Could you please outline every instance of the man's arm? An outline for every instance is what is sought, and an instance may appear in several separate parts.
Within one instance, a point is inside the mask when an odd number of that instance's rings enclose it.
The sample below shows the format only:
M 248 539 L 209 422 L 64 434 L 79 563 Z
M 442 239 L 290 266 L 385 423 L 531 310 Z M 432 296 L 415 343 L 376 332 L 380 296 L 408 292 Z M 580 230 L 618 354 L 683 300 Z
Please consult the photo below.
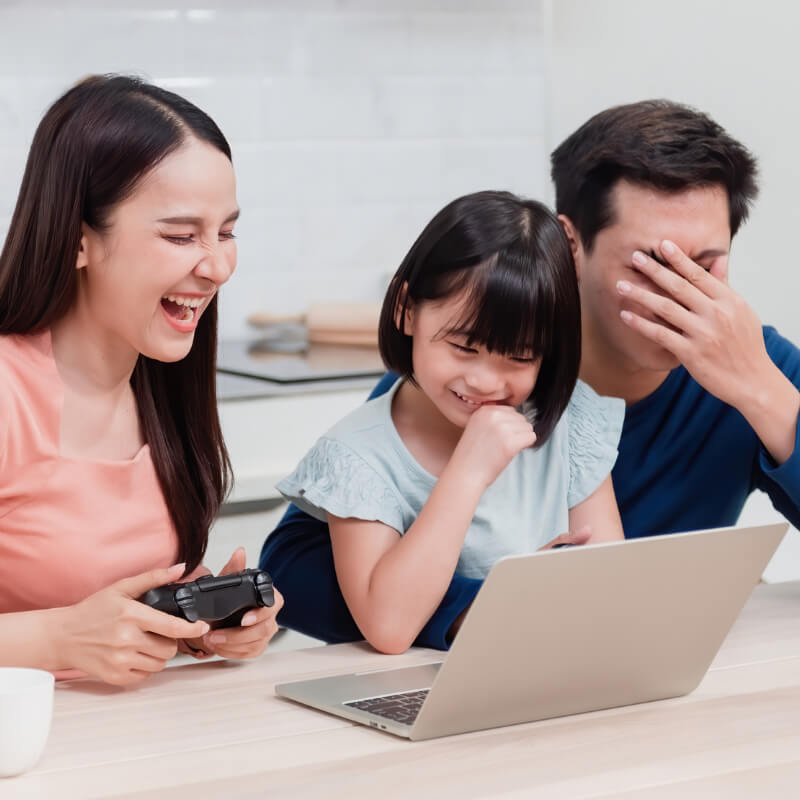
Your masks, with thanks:
M 665 292 L 666 297 L 640 288 L 618 284 L 619 291 L 651 311 L 669 326 L 623 311 L 623 320 L 639 333 L 664 347 L 675 355 L 703 388 L 740 412 L 758 437 L 762 446 L 754 471 L 754 485 L 768 493 L 774 506 L 796 526 L 800 524 L 800 350 L 770 328 L 762 328 L 754 311 L 727 285 L 727 261 L 723 259 L 708 272 L 691 260 L 678 248 L 665 242 L 659 250 L 669 268 L 640 253 L 633 259 L 633 266 Z
M 766 447 L 762 446 L 756 467 L 755 485 L 768 494 L 774 506 L 778 510 L 797 527 L 800 527 L 800 422 L 795 418 L 795 435 L 792 445 L 792 451 L 782 463 L 777 463 Z M 796 387 L 800 387 L 800 350 L 787 340 L 779 335 L 774 329 L 768 327 L 764 329 L 765 344 L 771 359 L 785 377 Z

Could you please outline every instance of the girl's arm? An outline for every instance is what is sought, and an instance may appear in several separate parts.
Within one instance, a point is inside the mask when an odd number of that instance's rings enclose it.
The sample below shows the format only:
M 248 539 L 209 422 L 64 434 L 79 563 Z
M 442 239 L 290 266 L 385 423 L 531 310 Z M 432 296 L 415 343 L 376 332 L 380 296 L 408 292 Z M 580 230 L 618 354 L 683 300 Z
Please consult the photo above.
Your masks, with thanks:
M 569 530 L 578 531 L 585 527 L 591 528 L 591 536 L 587 544 L 620 540 L 624 538 L 622 524 L 614 492 L 611 476 L 609 474 L 603 482 L 591 495 L 569 510 Z
M 454 572 L 465 536 L 481 496 L 519 451 L 535 443 L 535 435 L 529 422 L 514 409 L 506 406 L 485 406 L 473 413 L 452 456 L 416 520 L 403 537 L 384 523 L 328 516 L 336 571 L 343 595 L 362 634 L 376 649 L 389 653 L 401 653 L 409 647 L 440 603 Z
M 417 519 L 403 537 L 384 523 L 328 516 L 336 573 L 343 596 L 362 634 L 378 650 L 388 653 L 402 653 L 409 647 L 439 604 L 454 573 L 465 535 L 483 490 L 481 486 L 462 484 L 455 473 L 445 469 Z

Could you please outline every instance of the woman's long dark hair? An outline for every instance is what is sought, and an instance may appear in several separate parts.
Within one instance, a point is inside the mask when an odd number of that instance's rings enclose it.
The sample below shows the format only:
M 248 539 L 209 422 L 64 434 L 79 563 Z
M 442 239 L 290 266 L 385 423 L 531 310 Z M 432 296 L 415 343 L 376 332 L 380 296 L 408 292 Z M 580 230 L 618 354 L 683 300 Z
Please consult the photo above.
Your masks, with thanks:
M 83 222 L 99 232 L 107 228 L 114 206 L 132 194 L 141 179 L 191 136 L 211 144 L 231 159 L 230 147 L 214 121 L 194 105 L 177 95 L 128 76 L 90 76 L 65 93 L 47 111 L 34 135 L 15 209 L 0 259 L 0 334 L 33 334 L 50 327 L 65 315 L 76 302 L 78 281 L 76 262 Z M 232 469 L 222 436 L 217 407 L 215 381 L 217 326 L 217 300 L 215 296 L 200 320 L 190 353 L 178 363 L 163 363 L 140 355 L 131 378 L 140 422 L 179 541 L 179 557 L 190 571 L 201 562 L 207 545 L 209 528 L 227 491 Z

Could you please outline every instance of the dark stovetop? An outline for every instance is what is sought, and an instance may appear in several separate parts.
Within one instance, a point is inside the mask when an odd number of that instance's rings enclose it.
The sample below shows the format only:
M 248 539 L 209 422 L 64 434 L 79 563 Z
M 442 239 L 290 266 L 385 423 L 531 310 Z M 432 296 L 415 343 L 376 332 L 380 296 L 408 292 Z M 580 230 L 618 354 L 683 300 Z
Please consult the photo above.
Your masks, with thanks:
M 257 340 L 228 340 L 219 342 L 217 367 L 218 373 L 218 394 L 223 398 L 265 395 L 357 385 L 371 386 L 386 371 L 376 347 L 311 344 L 304 351 L 297 353 L 274 352 L 261 348 Z

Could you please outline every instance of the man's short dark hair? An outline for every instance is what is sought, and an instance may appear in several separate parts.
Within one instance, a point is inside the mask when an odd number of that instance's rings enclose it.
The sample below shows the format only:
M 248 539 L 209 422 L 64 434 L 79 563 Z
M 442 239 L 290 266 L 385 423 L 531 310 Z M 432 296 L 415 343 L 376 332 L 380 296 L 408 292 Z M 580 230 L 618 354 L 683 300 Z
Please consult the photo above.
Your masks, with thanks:
M 749 209 L 758 192 L 756 158 L 707 115 L 685 105 L 666 100 L 650 100 L 610 108 L 593 116 L 555 149 L 551 156 L 551 176 L 555 186 L 557 212 L 570 218 L 579 233 L 583 247 L 590 252 L 598 232 L 614 223 L 614 209 L 611 202 L 611 192 L 620 179 L 668 192 L 721 184 L 728 194 L 730 230 L 732 237 L 747 218 Z
M 484 191 L 462 197 L 445 206 L 426 226 L 398 268 L 384 300 L 379 325 L 379 347 L 388 368 L 413 381 L 412 340 L 398 325 L 411 305 L 428 301 L 440 301 L 465 292 L 468 300 L 459 320 L 452 320 L 452 328 L 440 334 L 455 333 L 465 336 L 469 345 L 479 344 L 494 352 L 513 357 L 525 353 L 542 359 L 537 381 L 529 400 L 535 410 L 536 447 L 545 443 L 568 404 L 578 376 L 581 348 L 580 300 L 573 259 L 566 235 L 554 214 L 544 204 L 499 191 Z

